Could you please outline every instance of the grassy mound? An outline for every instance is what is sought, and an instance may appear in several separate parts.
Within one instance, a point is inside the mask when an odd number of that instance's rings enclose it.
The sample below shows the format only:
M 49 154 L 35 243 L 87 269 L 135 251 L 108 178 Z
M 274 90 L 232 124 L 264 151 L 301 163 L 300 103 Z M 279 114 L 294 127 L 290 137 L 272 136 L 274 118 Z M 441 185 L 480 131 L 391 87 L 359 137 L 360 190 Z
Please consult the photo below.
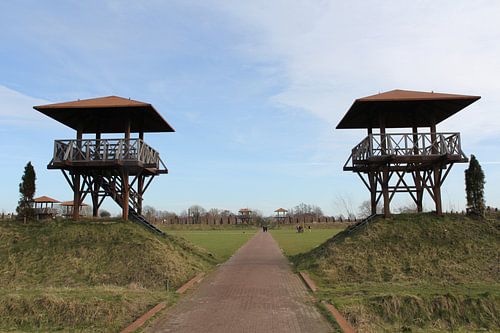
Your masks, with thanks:
M 396 215 L 391 219 L 380 219 L 347 235 L 328 241 L 310 252 L 292 258 L 299 269 L 310 271 L 319 281 L 323 291 L 322 296 L 338 305 L 351 322 L 361 331 L 411 331 L 426 330 L 444 331 L 452 329 L 468 331 L 476 329 L 498 329 L 500 325 L 499 311 L 500 305 L 500 273 L 499 266 L 500 240 L 500 221 L 496 219 L 482 220 L 459 215 L 448 215 L 439 218 L 431 214 Z
M 20 329 L 29 330 L 81 327 L 93 331 L 112 331 L 118 329 L 161 299 L 170 302 L 176 298 L 167 289 L 173 290 L 198 272 L 206 270 L 215 263 L 214 259 L 206 252 L 191 245 L 181 238 L 171 236 L 159 237 L 130 222 L 65 222 L 56 222 L 23 224 L 15 223 L 0 223 L 0 325 L 0 330 Z
M 330 240 L 308 254 L 295 258 L 301 267 L 320 272 L 334 282 L 366 282 L 413 281 L 417 279 L 428 281 L 445 281 L 458 283 L 483 281 L 492 282 L 499 282 L 498 260 L 500 232 L 500 223 L 496 221 L 478 220 L 459 215 L 455 216 L 446 216 L 441 218 L 426 214 L 400 215 L 391 219 L 381 219 L 347 236 L 334 241 Z

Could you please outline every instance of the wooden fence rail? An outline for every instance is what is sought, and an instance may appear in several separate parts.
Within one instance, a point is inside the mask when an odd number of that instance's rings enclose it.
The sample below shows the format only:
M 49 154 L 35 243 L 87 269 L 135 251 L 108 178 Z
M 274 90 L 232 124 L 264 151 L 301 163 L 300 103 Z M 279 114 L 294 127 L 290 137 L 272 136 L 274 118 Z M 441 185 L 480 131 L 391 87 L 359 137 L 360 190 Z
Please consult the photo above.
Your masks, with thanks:
M 189 217 L 171 216 L 160 218 L 146 215 L 146 218 L 153 223 L 169 225 L 174 224 L 187 224 L 185 225 L 194 224 L 217 225 L 227 225 L 242 224 L 240 219 L 236 215 L 222 216 L 211 216 Z M 313 216 L 294 217 L 290 216 L 287 217 L 273 218 L 272 222 L 280 224 L 290 224 L 313 223 L 324 223 L 343 222 L 347 222 L 347 219 L 342 221 L 334 217 L 326 216 L 317 217 Z M 354 223 L 354 220 L 350 221 Z

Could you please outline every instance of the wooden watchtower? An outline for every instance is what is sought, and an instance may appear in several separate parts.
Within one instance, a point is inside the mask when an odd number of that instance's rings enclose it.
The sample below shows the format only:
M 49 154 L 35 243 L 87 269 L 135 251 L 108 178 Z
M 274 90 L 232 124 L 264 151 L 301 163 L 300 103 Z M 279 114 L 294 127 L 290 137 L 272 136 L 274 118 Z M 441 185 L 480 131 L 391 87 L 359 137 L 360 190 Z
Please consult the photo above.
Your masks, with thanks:
M 240 223 L 245 224 L 249 224 L 251 223 L 253 218 L 251 209 L 245 208 L 241 208 L 239 211 L 238 219 Z
M 352 105 L 338 125 L 336 129 L 367 129 L 367 136 L 353 148 L 350 156 L 342 170 L 356 172 L 371 193 L 371 214 L 376 214 L 377 203 L 383 198 L 384 216 L 390 216 L 390 203 L 395 194 L 399 192 L 409 193 L 416 205 L 419 212 L 423 210 L 422 201 L 425 190 L 434 201 L 437 214 L 442 215 L 441 187 L 454 163 L 464 163 L 468 160 L 461 147 L 460 133 L 438 133 L 436 127 L 439 123 L 476 101 L 481 96 L 472 96 L 399 90 L 394 90 L 355 100 Z M 408 128 L 412 131 L 389 133 L 385 130 L 394 128 Z M 421 127 L 429 128 L 429 132 L 418 132 Z
M 54 207 L 54 204 L 58 204 L 61 202 L 55 199 L 46 196 L 42 196 L 34 199 L 33 204 L 34 213 L 37 220 L 48 219 L 52 218 L 57 215 L 57 211 Z
M 287 217 L 288 210 L 287 210 L 283 208 L 279 208 L 274 211 L 276 213 L 275 217 L 275 221 L 279 224 L 283 224 L 285 220 Z
M 54 140 L 53 158 L 48 165 L 48 169 L 60 169 L 74 193 L 73 219 L 78 219 L 79 207 L 87 195 L 90 195 L 93 206 L 93 216 L 97 217 L 99 208 L 106 197 L 111 197 L 122 209 L 122 217 L 126 220 L 132 217 L 140 222 L 147 223 L 142 216 L 143 195 L 155 176 L 169 173 L 158 152 L 144 142 L 145 132 L 174 132 L 174 130 L 155 109 L 151 104 L 114 96 L 105 97 L 38 106 L 33 107 L 44 114 L 75 130 L 77 135 L 75 139 Z M 115 134 L 112 138 L 103 138 L 102 134 Z M 132 133 L 137 133 L 137 137 L 131 137 Z
M 62 211 L 62 215 L 66 218 L 74 218 L 75 214 L 79 215 L 77 216 L 82 218 L 83 214 L 83 209 L 89 206 L 81 201 L 78 205 L 78 210 L 76 210 L 76 206 L 74 201 L 64 201 L 66 202 L 61 202 L 60 205 Z

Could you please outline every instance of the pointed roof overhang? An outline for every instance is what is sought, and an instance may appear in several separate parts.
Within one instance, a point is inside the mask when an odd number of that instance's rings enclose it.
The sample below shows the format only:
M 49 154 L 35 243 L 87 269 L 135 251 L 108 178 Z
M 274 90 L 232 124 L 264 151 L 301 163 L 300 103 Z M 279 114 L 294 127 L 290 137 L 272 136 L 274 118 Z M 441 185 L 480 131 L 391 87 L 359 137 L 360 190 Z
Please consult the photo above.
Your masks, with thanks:
M 424 127 L 431 126 L 433 120 L 437 124 L 463 109 L 474 102 L 481 98 L 479 96 L 473 96 L 442 93 L 411 91 L 405 90 L 394 90 L 374 95 L 356 99 L 350 108 L 336 127 L 338 129 L 376 128 L 380 127 L 380 117 L 385 118 L 385 128 Z
M 61 202 L 57 200 L 49 197 L 47 196 L 42 196 L 34 199 L 34 202 L 39 203 L 59 203 Z
M 151 104 L 116 96 L 103 97 L 37 106 L 33 107 L 38 111 L 73 129 L 80 130 L 84 133 L 122 133 L 126 131 L 129 121 L 131 132 L 173 132 L 175 131 Z

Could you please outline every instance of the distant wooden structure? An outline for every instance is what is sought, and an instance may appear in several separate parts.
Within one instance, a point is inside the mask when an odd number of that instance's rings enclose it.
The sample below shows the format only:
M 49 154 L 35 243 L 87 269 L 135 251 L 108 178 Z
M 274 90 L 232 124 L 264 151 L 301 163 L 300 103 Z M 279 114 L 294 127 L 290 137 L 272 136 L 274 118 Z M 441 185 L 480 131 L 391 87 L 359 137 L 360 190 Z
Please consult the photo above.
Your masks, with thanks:
M 54 207 L 54 203 L 55 205 L 61 202 L 57 200 L 46 196 L 42 196 L 34 199 L 33 203 L 34 215 L 37 220 L 45 219 L 49 219 L 54 217 L 57 215 L 57 211 Z
M 442 215 L 441 186 L 449 173 L 454 163 L 464 163 L 468 160 L 461 147 L 460 133 L 437 133 L 436 125 L 479 99 L 481 96 L 472 96 L 399 90 L 394 90 L 355 100 L 353 104 L 338 125 L 336 129 L 367 129 L 367 136 L 351 150 L 351 154 L 342 170 L 356 172 L 371 193 L 371 211 L 375 215 L 378 202 L 383 198 L 384 216 L 390 216 L 390 203 L 395 194 L 399 192 L 409 193 L 416 205 L 419 212 L 423 209 L 423 195 L 426 190 L 434 202 L 437 215 Z M 411 132 L 386 133 L 388 128 L 410 128 Z M 418 127 L 428 127 L 430 132 L 419 132 Z M 373 132 L 378 128 L 378 133 Z
M 83 216 L 82 212 L 82 208 L 84 207 L 88 207 L 88 205 L 82 202 L 80 202 L 77 206 L 74 201 L 64 201 L 66 202 L 61 202 L 60 204 L 62 211 L 62 215 L 67 218 L 73 218 L 74 220 L 75 213 L 78 214 L 78 218 Z
M 111 197 L 122 209 L 122 216 L 126 221 L 131 215 L 136 221 L 147 225 L 148 223 L 142 216 L 142 208 L 143 196 L 154 177 L 168 172 L 158 152 L 144 142 L 145 132 L 174 132 L 174 130 L 155 109 L 151 104 L 115 96 L 104 97 L 38 106 L 33 108 L 75 130 L 77 139 L 55 140 L 54 145 L 53 157 L 48 165 L 48 169 L 60 169 L 73 191 L 75 206 L 73 218 L 78 219 L 79 206 L 88 194 L 92 198 L 93 216 L 97 218 L 99 209 L 105 197 Z M 115 134 L 122 133 L 123 138 L 103 138 L 102 134 Z M 132 138 L 131 133 L 137 133 L 138 137 Z M 84 139 L 84 135 L 93 136 Z
M 237 223 L 245 224 L 249 224 L 252 223 L 253 219 L 252 211 L 250 209 L 246 208 L 243 208 L 239 210 L 239 214 L 237 217 Z
M 282 224 L 284 223 L 287 216 L 288 210 L 287 210 L 283 208 L 279 208 L 274 211 L 276 214 L 274 218 L 277 223 Z

